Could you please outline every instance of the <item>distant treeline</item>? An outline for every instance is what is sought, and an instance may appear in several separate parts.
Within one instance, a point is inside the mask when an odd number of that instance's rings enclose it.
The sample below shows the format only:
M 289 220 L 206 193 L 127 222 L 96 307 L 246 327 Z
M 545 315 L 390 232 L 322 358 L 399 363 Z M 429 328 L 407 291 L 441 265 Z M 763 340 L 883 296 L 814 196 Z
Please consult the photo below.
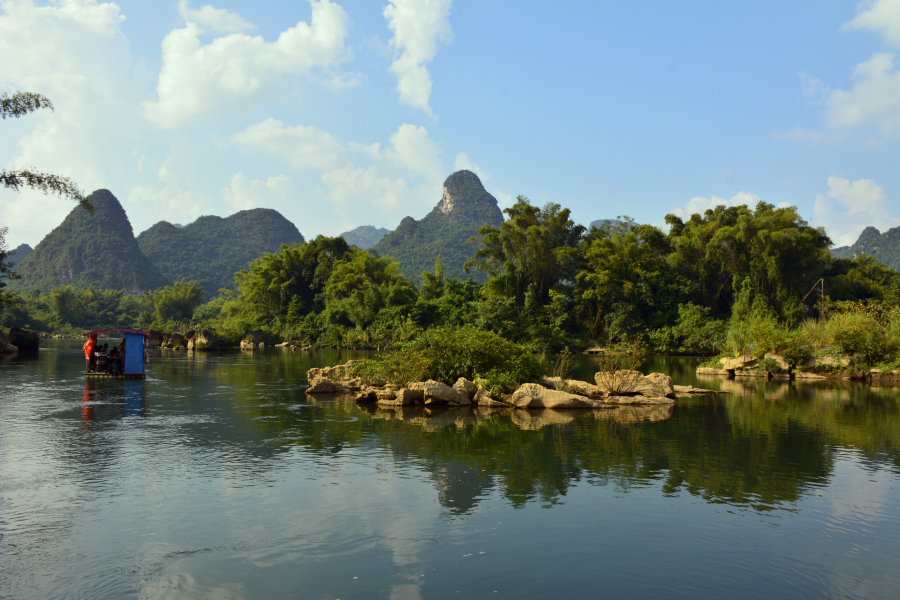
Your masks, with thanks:
M 50 330 L 118 325 L 161 329 L 209 327 L 223 339 L 237 342 L 253 330 L 262 329 L 270 339 L 316 346 L 386 348 L 414 338 L 426 328 L 471 325 L 548 352 L 597 344 L 640 341 L 656 351 L 714 354 L 746 343 L 748 323 L 756 322 L 788 332 L 829 313 L 872 313 L 872 307 L 895 303 L 900 289 L 900 274 L 866 256 L 836 260 L 828 250 L 832 243 L 822 228 L 811 227 L 793 207 L 779 208 L 761 201 L 755 208 L 719 206 L 685 220 L 668 214 L 669 232 L 622 217 L 588 229 L 572 222 L 569 210 L 552 203 L 539 208 L 520 196 L 500 227 L 482 226 L 467 269 L 485 274 L 485 284 L 444 278 L 439 257 L 433 272 L 425 271 L 417 288 L 401 273 L 398 263 L 348 245 L 343 238 L 320 237 L 259 258 L 235 276 L 236 288 L 201 305 L 204 290 L 195 282 L 183 281 L 155 292 L 126 297 L 122 292 L 63 287 L 44 294 L 21 297 L 2 312 L 3 324 Z

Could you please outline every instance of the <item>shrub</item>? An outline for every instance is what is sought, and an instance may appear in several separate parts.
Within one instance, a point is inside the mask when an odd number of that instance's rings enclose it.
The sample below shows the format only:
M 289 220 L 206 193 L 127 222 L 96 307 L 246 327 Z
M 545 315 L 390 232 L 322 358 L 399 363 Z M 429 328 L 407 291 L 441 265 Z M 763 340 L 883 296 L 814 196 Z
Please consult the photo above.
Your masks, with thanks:
M 642 375 L 638 370 L 643 363 L 647 348 L 639 342 L 633 342 L 629 344 L 623 344 L 609 349 L 599 357 L 598 370 L 596 377 L 598 386 L 612 395 L 627 393 L 634 391 L 638 383 L 642 379 Z

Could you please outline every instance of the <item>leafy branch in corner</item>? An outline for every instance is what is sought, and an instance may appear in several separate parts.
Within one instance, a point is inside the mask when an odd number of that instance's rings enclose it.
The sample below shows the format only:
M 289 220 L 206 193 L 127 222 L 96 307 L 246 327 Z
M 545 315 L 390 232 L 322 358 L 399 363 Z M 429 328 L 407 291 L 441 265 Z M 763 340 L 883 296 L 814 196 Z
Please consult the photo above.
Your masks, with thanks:
M 52 103 L 49 99 L 40 94 L 29 92 L 15 92 L 11 97 L 4 92 L 0 94 L 0 115 L 4 120 L 8 117 L 14 117 L 18 118 L 41 108 L 49 108 L 52 112 L 54 109 Z

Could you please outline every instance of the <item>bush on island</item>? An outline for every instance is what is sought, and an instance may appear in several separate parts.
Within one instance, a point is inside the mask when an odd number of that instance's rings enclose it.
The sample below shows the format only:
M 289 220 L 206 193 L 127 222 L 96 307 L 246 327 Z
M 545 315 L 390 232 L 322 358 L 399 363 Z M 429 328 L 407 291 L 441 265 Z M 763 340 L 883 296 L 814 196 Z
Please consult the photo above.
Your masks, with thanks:
M 471 325 L 455 329 L 438 327 L 427 330 L 414 340 L 403 344 L 399 349 L 376 358 L 362 361 L 353 366 L 351 372 L 369 383 L 381 384 L 388 383 L 402 388 L 411 382 L 431 379 L 451 385 L 461 377 L 474 381 L 485 388 L 492 395 L 511 392 L 518 388 L 522 383 L 539 380 L 544 368 L 540 359 L 529 346 L 517 344 L 489 331 L 479 330 Z

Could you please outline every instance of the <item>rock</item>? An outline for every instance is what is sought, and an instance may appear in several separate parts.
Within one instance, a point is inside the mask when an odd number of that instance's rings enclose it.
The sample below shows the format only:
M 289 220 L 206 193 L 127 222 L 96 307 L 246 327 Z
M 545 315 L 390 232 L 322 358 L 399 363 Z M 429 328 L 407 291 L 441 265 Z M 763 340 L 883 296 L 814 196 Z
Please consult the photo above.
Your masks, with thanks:
M 458 405 L 460 402 L 460 395 L 457 390 L 440 382 L 429 380 L 428 381 L 411 383 L 408 386 L 409 389 L 422 391 L 424 395 L 424 402 L 425 406 L 451 404 Z
M 252 341 L 246 340 L 242 340 L 240 343 L 240 348 L 243 350 L 255 350 L 256 348 Z
M 735 377 L 744 377 L 765 378 L 769 378 L 770 374 L 768 371 L 760 370 L 741 370 L 739 369 L 734 372 Z
M 605 373 L 597 373 L 595 377 L 598 387 L 604 394 L 621 396 L 628 395 L 640 395 L 648 397 L 663 397 L 670 393 L 674 394 L 674 389 L 670 391 L 668 387 L 671 383 L 671 379 L 664 375 L 658 373 L 656 379 L 652 379 L 636 371 L 622 370 L 615 373 L 612 382 Z M 665 380 L 666 386 L 659 384 Z
M 720 363 L 722 364 L 724 369 L 729 370 L 744 369 L 757 366 L 758 362 L 754 356 L 750 355 L 742 355 L 735 358 L 724 358 L 720 359 Z
M 728 370 L 723 368 L 705 367 L 698 367 L 696 371 L 696 375 L 723 376 L 730 376 L 731 372 Z
M 375 402 L 379 399 L 377 393 L 376 389 L 367 387 L 363 387 L 360 391 L 356 392 L 353 397 L 353 400 L 357 402 Z
M 781 355 L 773 353 L 765 353 L 764 358 L 775 361 L 779 366 L 782 370 L 788 371 L 790 368 L 787 362 Z
M 630 405 L 643 405 L 666 404 L 676 404 L 675 400 L 663 396 L 655 397 L 651 397 L 640 395 L 635 396 L 610 396 L 604 399 L 607 404 Z
M 478 389 L 477 384 L 462 377 L 460 377 L 452 387 L 461 395 L 459 396 L 465 395 L 467 399 L 471 399 L 474 396 Z
M 558 377 L 542 377 L 542 384 L 549 389 L 568 392 L 580 396 L 596 398 L 603 398 L 604 392 L 597 386 L 583 381 L 570 379 L 564 380 Z
M 164 340 L 161 346 L 161 348 L 175 349 L 186 345 L 185 337 L 181 334 L 174 333 L 169 335 L 165 336 Z
M 8 336 L 8 343 L 18 348 L 18 351 L 38 351 L 40 338 L 38 334 L 32 331 L 21 329 L 17 327 L 11 327 Z
M 18 352 L 18 347 L 5 341 L 6 340 L 0 340 L 0 353 L 9 353 L 9 354 Z
M 264 334 L 262 330 L 255 330 L 249 334 L 245 339 L 251 342 L 255 346 L 259 346 L 263 341 Z
M 486 389 L 479 386 L 475 394 L 472 398 L 473 403 L 481 407 L 503 407 L 508 408 L 511 406 L 504 402 L 491 398 Z
M 825 356 L 823 357 L 810 357 L 801 365 L 805 368 L 830 367 L 844 367 L 849 366 L 849 357 L 843 357 L 839 360 L 829 356 Z
M 816 380 L 826 379 L 826 377 L 820 374 L 812 372 L 798 372 L 794 374 L 795 379 L 799 379 Z
M 150 329 L 149 331 L 150 335 L 147 339 L 147 347 L 150 349 L 157 349 L 161 346 L 163 339 L 163 334 L 164 333 Z
M 511 404 L 521 408 L 588 408 L 593 405 L 584 397 L 557 390 L 550 390 L 538 384 L 525 383 L 511 397 Z
M 662 389 L 665 393 L 663 395 L 671 398 L 675 398 L 675 390 L 672 378 L 666 374 L 660 373 L 651 373 L 645 377 L 652 382 L 658 387 Z
M 274 347 L 283 347 L 290 346 L 290 343 L 288 342 L 282 342 L 274 345 L 276 346 Z
M 392 399 L 386 397 L 377 399 L 378 405 L 397 406 L 409 406 L 424 401 L 424 391 L 401 388 L 394 393 L 394 398 Z
M 674 385 L 673 387 L 676 395 L 688 395 L 686 396 L 695 395 L 712 394 L 725 393 L 719 391 L 706 389 L 702 388 L 698 388 L 691 385 L 690 386 Z
M 187 344 L 187 350 L 199 350 L 211 348 L 215 345 L 216 341 L 214 334 L 208 330 L 202 329 L 194 332 L 192 336 L 189 337 Z
M 306 393 L 339 393 L 351 391 L 358 391 L 362 389 L 364 384 L 359 378 L 353 378 L 349 377 L 348 369 L 359 361 L 351 360 L 344 364 L 333 367 L 320 368 L 312 368 L 307 371 L 307 379 L 309 383 L 309 387 Z

